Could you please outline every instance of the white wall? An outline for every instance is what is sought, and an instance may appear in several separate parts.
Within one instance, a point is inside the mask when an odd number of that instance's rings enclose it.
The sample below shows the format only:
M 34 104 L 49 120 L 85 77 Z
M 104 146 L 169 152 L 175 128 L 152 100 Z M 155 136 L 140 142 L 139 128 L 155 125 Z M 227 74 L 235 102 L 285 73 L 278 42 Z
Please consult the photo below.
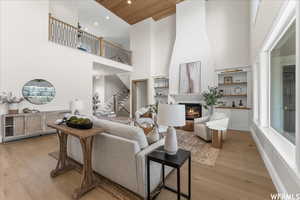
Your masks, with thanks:
M 53 17 L 54 17 L 67 23 L 77 27 L 77 24 L 79 20 L 79 8 L 78 10 L 79 1 L 77 0 L 49 0 L 49 13 L 51 13 Z
M 211 48 L 215 62 L 216 68 L 225 68 L 245 66 L 250 66 L 250 60 L 249 50 L 250 40 L 250 1 L 246 0 L 210 0 L 206 2 L 207 23 L 207 27 L 208 35 L 212 48 Z
M 132 63 L 133 69 L 131 75 L 131 80 L 138 80 L 145 79 L 149 80 L 148 83 L 148 103 L 150 104 L 154 103 L 153 93 L 154 95 L 152 80 L 152 74 L 154 63 L 154 38 L 153 34 L 154 30 L 153 26 L 154 22 L 152 18 L 143 21 L 131 26 L 130 31 L 130 48 L 134 53 L 132 59 Z M 132 107 L 132 101 L 131 104 Z
M 257 58 L 258 60 L 260 50 L 261 50 L 263 43 L 265 40 L 268 34 L 271 29 L 274 22 L 279 13 L 280 9 L 282 8 L 283 4 L 286 0 L 279 0 L 273 1 L 265 0 L 261 0 L 258 11 L 255 24 L 251 24 L 251 58 L 250 58 L 252 63 L 254 63 Z
M 50 81 L 54 86 L 56 90 L 56 95 L 54 100 L 50 104 L 36 106 L 26 102 L 22 103 L 22 107 L 36 108 L 40 110 L 45 110 L 64 109 L 68 108 L 69 101 L 75 98 L 82 99 L 86 105 L 87 113 L 91 113 L 92 109 L 91 101 L 92 95 L 92 87 L 93 65 L 94 62 L 100 63 L 122 69 L 126 71 L 130 71 L 131 67 L 77 50 L 62 46 L 56 44 L 48 41 L 48 21 L 49 1 L 21 0 L 14 1 L 1 1 L 3 8 L 1 11 L 1 47 L 6 50 L 2 52 L 2 57 L 3 67 L 1 75 L 3 86 L 1 91 L 11 91 L 16 95 L 21 96 L 23 86 L 27 81 L 38 78 L 44 79 Z
M 158 21 L 154 22 L 153 27 L 154 25 L 154 62 L 152 74 L 155 76 L 167 76 L 169 73 L 169 69 L 171 56 L 175 40 L 176 34 L 176 15 L 173 15 Z

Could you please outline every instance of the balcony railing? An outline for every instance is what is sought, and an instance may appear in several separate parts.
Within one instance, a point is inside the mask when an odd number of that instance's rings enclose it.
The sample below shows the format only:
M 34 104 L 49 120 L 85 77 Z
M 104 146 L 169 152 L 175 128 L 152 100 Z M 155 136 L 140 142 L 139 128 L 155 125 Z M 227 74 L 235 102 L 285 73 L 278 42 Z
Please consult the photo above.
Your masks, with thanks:
M 123 48 L 118 45 L 113 43 L 114 42 L 107 41 L 101 37 L 96 36 L 64 22 L 53 17 L 49 13 L 49 41 L 50 41 L 66 46 L 88 52 L 89 53 L 100 56 L 122 63 L 126 64 L 131 65 L 132 52 Z

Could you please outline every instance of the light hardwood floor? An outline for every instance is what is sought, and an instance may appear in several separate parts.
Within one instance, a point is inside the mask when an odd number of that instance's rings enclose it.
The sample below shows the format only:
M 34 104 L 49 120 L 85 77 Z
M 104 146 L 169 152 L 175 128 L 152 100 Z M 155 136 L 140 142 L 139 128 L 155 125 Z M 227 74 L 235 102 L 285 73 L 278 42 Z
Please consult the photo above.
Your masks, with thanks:
M 197 200 L 261 200 L 270 199 L 270 193 L 276 193 L 275 188 L 252 139 L 249 133 L 237 132 L 231 131 L 221 151 L 215 167 L 211 167 L 194 163 L 192 163 L 192 199 Z M 66 200 L 71 199 L 72 191 L 79 186 L 81 175 L 75 171 L 71 171 L 54 179 L 50 178 L 50 171 L 56 166 L 56 161 L 47 154 L 58 149 L 58 145 L 56 135 L 50 135 L 4 144 L 0 144 L 0 200 Z M 116 200 L 113 196 L 99 188 L 97 188 L 80 199 L 85 200 Z M 162 191 L 157 200 L 163 200 L 176 199 L 176 195 L 167 191 Z M 184 193 L 187 189 L 187 165 L 181 170 L 182 176 L 182 185 Z M 175 187 L 176 181 L 176 177 L 174 173 L 167 179 L 167 184 Z

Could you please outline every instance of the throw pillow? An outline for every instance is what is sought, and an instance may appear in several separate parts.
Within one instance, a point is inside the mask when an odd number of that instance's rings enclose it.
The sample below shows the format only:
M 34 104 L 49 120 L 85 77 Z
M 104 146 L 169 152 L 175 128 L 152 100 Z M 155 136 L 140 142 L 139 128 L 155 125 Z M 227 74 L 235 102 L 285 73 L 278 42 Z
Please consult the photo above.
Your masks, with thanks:
M 152 118 L 152 113 L 149 111 L 140 116 L 142 118 Z
M 151 132 L 148 133 L 146 137 L 147 137 L 147 140 L 149 144 L 150 145 L 158 141 L 160 137 L 158 131 L 158 129 L 157 128 L 153 128 Z

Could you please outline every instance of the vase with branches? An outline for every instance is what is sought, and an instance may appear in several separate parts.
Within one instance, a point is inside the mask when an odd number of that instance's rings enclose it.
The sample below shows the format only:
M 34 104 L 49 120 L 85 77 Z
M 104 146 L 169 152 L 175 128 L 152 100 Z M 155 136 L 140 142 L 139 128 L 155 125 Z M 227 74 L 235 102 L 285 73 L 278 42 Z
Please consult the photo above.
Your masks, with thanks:
M 219 101 L 223 96 L 223 94 L 219 91 L 217 87 L 208 87 L 208 90 L 203 92 L 202 91 L 202 95 L 204 102 L 204 103 L 203 107 L 208 110 L 209 110 L 209 114 L 211 117 L 214 111 L 214 106 L 218 105 L 222 103 L 223 102 Z

